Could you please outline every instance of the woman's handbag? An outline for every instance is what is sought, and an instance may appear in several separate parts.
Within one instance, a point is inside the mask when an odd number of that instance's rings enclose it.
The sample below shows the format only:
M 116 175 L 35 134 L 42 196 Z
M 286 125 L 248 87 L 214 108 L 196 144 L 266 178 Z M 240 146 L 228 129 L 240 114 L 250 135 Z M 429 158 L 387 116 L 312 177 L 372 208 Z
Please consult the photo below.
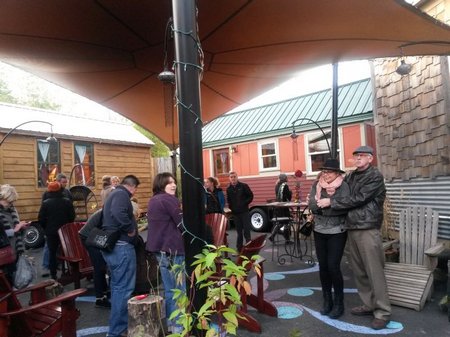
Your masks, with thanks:
M 314 223 L 314 222 L 307 221 L 303 226 L 302 225 L 299 231 L 301 234 L 307 237 L 309 237 L 311 234 L 313 229 Z
M 16 255 L 15 250 L 11 245 L 6 233 L 4 230 L 3 226 L 0 226 L 0 266 L 2 265 L 6 265 L 17 262 L 16 261 Z
M 110 252 L 114 249 L 115 245 L 118 240 L 120 236 L 120 230 L 107 230 L 95 227 L 91 229 L 85 242 L 86 246 L 97 248 L 105 251 Z

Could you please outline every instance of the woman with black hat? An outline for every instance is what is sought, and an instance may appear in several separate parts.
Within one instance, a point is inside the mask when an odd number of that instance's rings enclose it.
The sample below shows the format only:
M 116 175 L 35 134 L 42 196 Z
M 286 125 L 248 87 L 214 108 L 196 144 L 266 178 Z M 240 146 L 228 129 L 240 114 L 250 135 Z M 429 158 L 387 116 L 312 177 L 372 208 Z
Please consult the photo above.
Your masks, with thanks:
M 335 159 L 327 159 L 321 170 L 320 178 L 313 185 L 309 197 L 309 206 L 310 210 L 314 215 L 314 237 L 317 257 L 319 262 L 320 276 L 324 300 L 322 310 L 320 311 L 322 315 L 327 315 L 331 318 L 335 319 L 341 316 L 344 311 L 343 296 L 343 278 L 340 266 L 347 238 L 347 233 L 343 228 L 346 212 L 337 211 L 333 210 L 329 207 L 323 208 L 318 207 L 317 201 L 323 198 L 328 198 L 333 195 L 336 196 L 344 197 L 350 194 L 350 190 L 342 175 L 346 172 L 340 170 L 339 161 Z M 334 291 L 334 300 L 332 297 L 332 287 Z

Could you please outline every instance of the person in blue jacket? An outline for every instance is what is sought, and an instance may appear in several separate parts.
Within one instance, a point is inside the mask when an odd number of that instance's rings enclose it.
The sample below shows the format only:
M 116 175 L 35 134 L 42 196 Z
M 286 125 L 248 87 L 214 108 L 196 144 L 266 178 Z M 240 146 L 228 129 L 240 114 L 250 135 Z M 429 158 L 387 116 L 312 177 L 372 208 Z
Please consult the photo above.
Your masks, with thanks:
M 205 212 L 206 214 L 215 213 L 223 213 L 225 204 L 225 198 L 224 194 L 222 190 L 219 186 L 219 183 L 217 179 L 213 177 L 209 177 L 204 180 L 204 185 L 206 192 L 206 207 Z
M 138 233 L 136 220 L 134 216 L 132 203 L 130 199 L 135 193 L 140 183 L 139 179 L 133 175 L 126 175 L 121 182 L 111 193 L 105 201 L 103 209 L 103 229 L 114 230 L 120 231 L 120 236 L 112 252 L 102 251 L 102 254 L 110 271 L 111 309 L 109 323 L 109 329 L 107 337 L 119 337 L 127 331 L 128 325 L 128 310 L 127 303 L 135 289 L 136 273 L 137 266 L 135 248 Z

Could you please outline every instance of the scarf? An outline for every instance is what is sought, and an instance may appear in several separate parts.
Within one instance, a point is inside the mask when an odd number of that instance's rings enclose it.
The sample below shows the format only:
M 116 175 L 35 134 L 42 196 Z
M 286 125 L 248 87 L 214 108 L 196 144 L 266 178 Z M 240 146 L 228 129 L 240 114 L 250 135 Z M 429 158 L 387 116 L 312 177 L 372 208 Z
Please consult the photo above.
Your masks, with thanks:
M 316 200 L 322 199 L 321 198 L 321 193 L 322 189 L 325 189 L 328 195 L 328 196 L 332 196 L 336 191 L 336 189 L 340 187 L 344 179 L 342 175 L 338 175 L 336 179 L 330 183 L 328 183 L 324 180 L 323 176 L 321 176 L 317 184 L 316 189 L 316 194 L 315 196 Z

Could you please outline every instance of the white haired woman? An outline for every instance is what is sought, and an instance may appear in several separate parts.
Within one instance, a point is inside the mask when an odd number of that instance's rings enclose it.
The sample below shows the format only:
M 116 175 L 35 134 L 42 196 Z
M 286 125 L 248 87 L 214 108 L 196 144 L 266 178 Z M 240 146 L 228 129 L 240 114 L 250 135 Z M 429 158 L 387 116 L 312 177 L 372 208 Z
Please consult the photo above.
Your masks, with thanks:
M 7 240 L 2 240 L 2 246 L 11 245 L 15 250 L 17 257 L 24 252 L 25 248 L 24 247 L 22 231 L 30 222 L 20 221 L 19 216 L 13 203 L 18 199 L 18 194 L 15 188 L 10 185 L 6 184 L 0 186 L 0 234 L 3 238 L 7 237 Z M 16 265 L 17 259 L 16 262 L 1 266 L 0 267 L 4 272 L 7 278 L 12 285 L 13 275 L 16 269 Z

